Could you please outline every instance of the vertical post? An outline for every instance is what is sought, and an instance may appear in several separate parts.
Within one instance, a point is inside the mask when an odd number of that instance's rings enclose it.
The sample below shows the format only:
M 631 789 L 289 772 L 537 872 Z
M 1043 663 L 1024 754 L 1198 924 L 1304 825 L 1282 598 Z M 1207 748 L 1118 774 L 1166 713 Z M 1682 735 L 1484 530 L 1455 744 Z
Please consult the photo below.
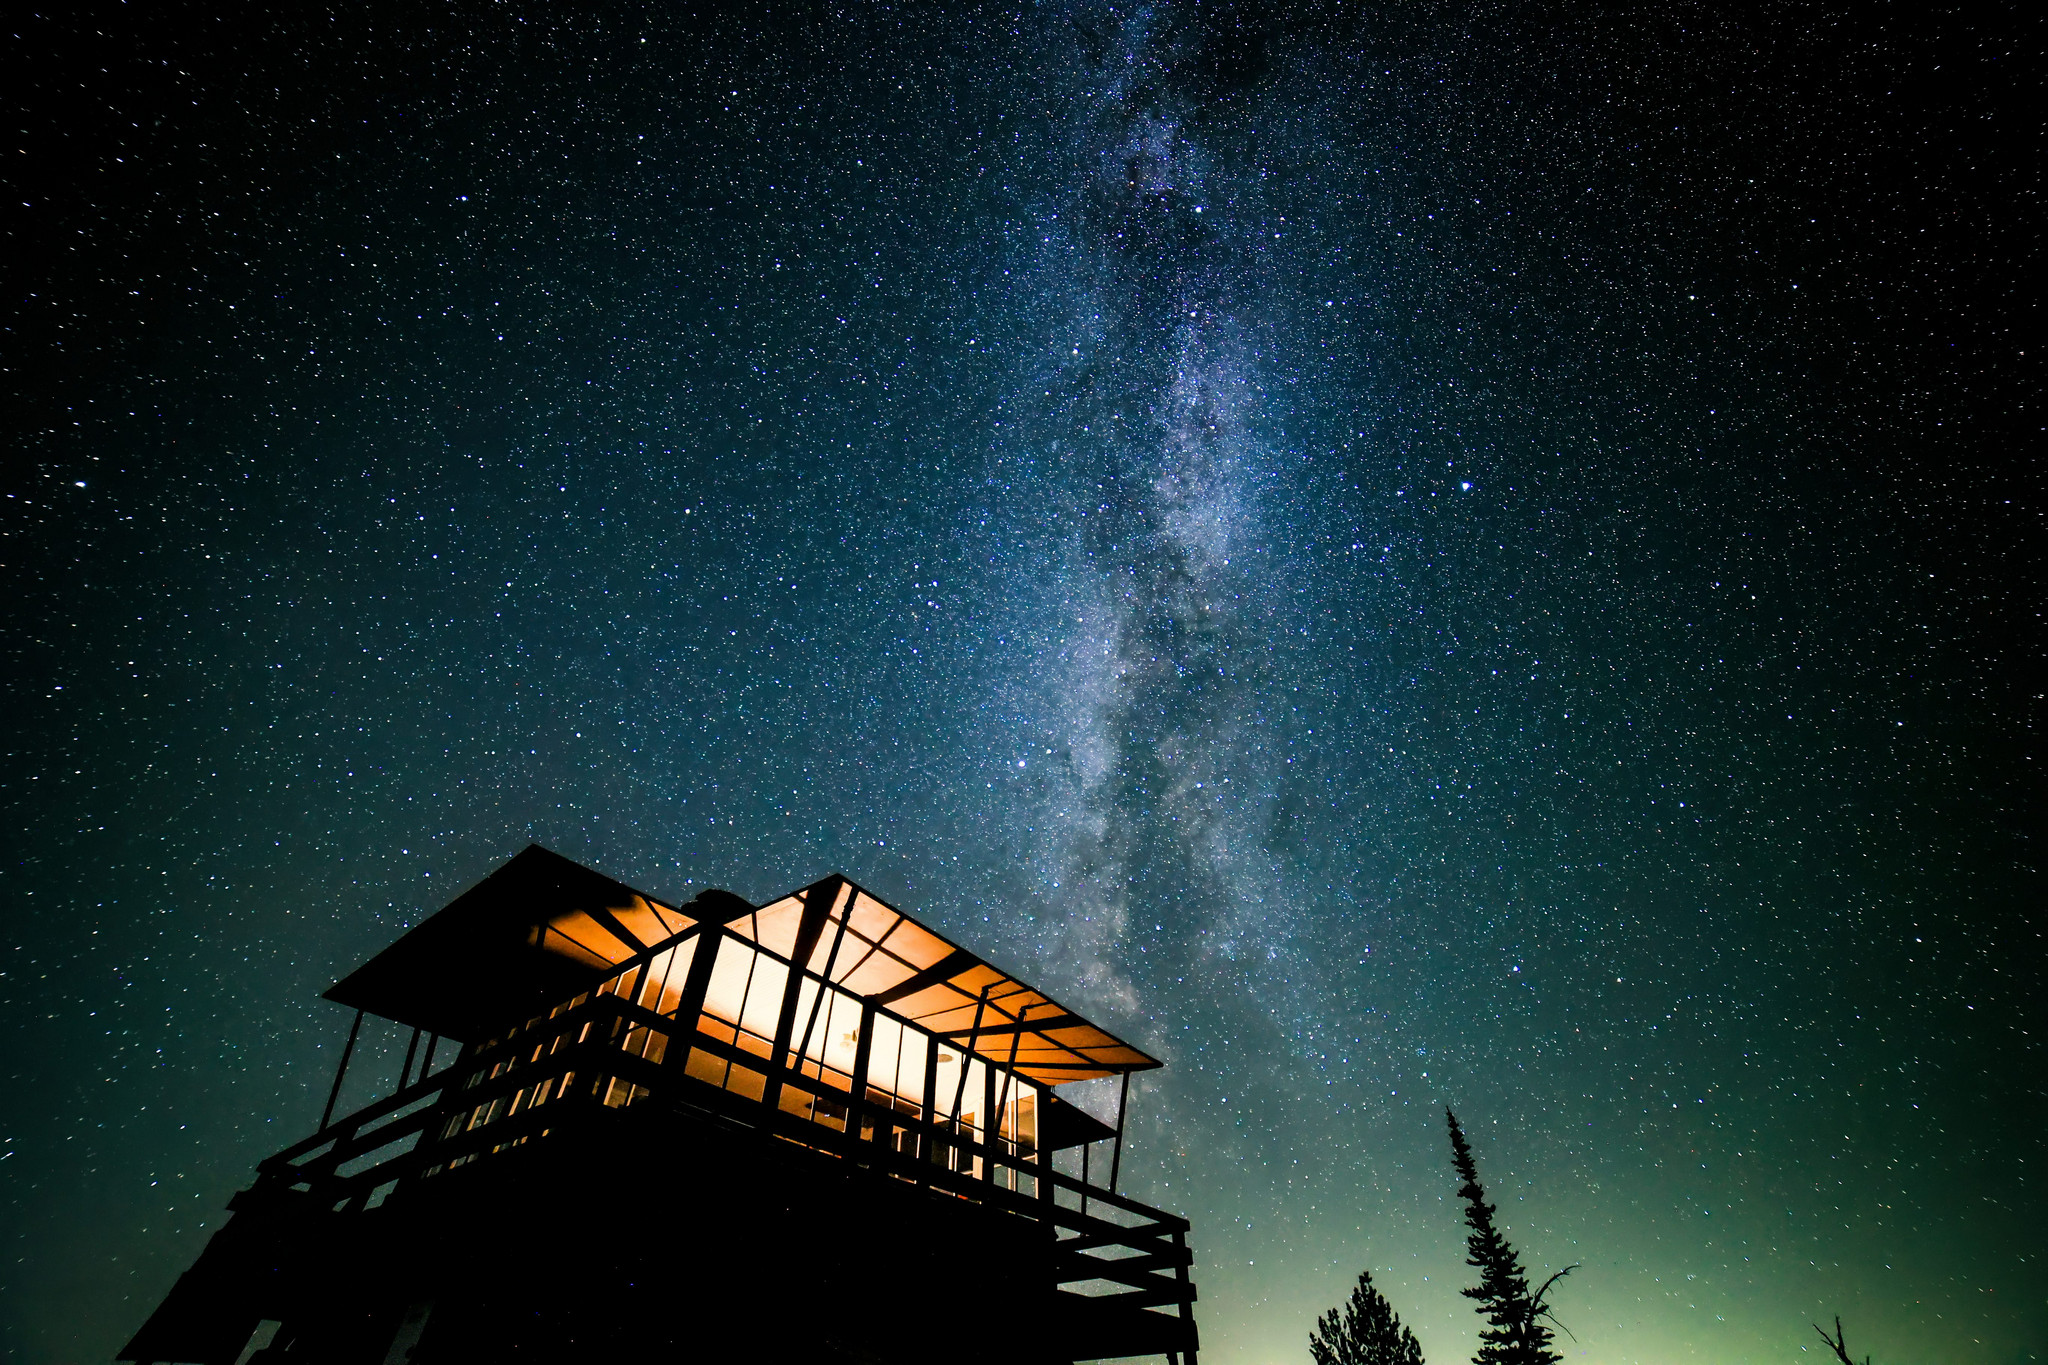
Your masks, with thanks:
M 329 1125 L 365 1012 L 360 1009 L 356 1012 L 337 1070 L 319 1129 L 323 1132 Z
M 1131 1074 L 1128 1070 L 1123 1073 L 1120 1093 L 1109 1189 L 1112 1194 L 1117 1193 L 1121 1153 L 1123 1143 Z
M 1019 1007 L 1015 1022 L 1015 1030 L 1008 1062 L 1003 1074 L 1002 1093 L 992 1100 L 990 1106 L 992 1120 L 997 1126 L 990 1145 L 993 1152 L 998 1145 L 1008 1143 L 1010 1150 L 1004 1152 L 1005 1157 L 1014 1157 L 1016 1144 L 1004 1138 L 1001 1129 L 1009 1099 L 1016 1061 L 1020 1046 L 1025 1018 L 1030 1008 L 1028 1003 Z
M 984 988 L 977 1002 L 976 1012 L 966 1047 L 960 1050 L 960 1061 L 961 1071 L 952 1106 L 953 1121 L 958 1124 L 967 1081 L 967 1074 L 973 1054 L 973 1040 L 979 1033 L 991 986 Z
M 959 1050 L 959 1063 L 960 1073 L 951 1109 L 951 1121 L 956 1142 L 949 1142 L 948 1164 L 950 1170 L 951 1153 L 966 1151 L 969 1145 L 962 1130 L 961 1111 L 973 1055 L 973 1041 L 979 1034 L 990 991 L 994 988 L 992 983 L 984 987 L 978 999 L 976 1011 L 966 1047 Z
M 833 974 L 851 915 L 852 905 L 850 900 L 841 917 L 795 1054 L 795 1070 L 801 1075 L 820 1010 L 824 1009 L 829 1033 L 832 1010 L 828 1000 L 833 990 Z M 822 1085 L 824 1069 L 822 1055 L 828 1048 L 821 1045 L 820 1074 L 819 1079 Z M 828 916 L 837 896 L 836 890 L 826 909 Z M 799 965 L 794 972 L 807 973 L 807 969 Z M 779 1093 L 773 1102 L 779 1105 Z
M 999 1116 L 996 1107 L 996 1095 L 995 1066 L 984 1062 L 984 1080 L 982 1102 L 983 1111 L 982 1120 L 982 1177 L 985 1183 L 994 1183 L 996 1164 L 995 1155 L 998 1144 L 1001 1140 Z
M 764 1093 L 764 1102 L 771 1111 L 779 1108 L 783 1075 L 790 1067 L 790 1050 L 801 993 L 801 984 L 808 971 L 807 964 L 822 934 L 826 918 L 836 900 L 840 880 L 835 876 L 812 888 L 806 896 L 792 952 L 783 997 L 779 1004 L 775 1034 L 772 1042 L 768 1080 Z
M 412 1066 L 422 1030 L 415 1025 L 410 1038 L 397 1089 L 402 1092 L 409 1083 Z
M 849 1108 L 849 1137 L 856 1142 L 860 1140 L 860 1126 L 868 1110 L 867 1090 L 872 1054 L 872 1041 L 876 1009 L 871 1002 L 863 1000 L 859 1035 L 856 1046 L 851 1104 Z M 878 1113 L 876 1125 L 878 1139 L 882 1125 Z
M 423 1080 L 430 1074 L 440 1038 L 439 1033 L 431 1033 L 426 1054 L 422 1061 L 418 1079 Z
M 1176 1315 L 1193 1330 L 1190 1301 L 1189 1270 L 1185 1234 L 1177 1230 L 1174 1234 L 1174 1244 L 1176 1251 L 1176 1280 L 1180 1296 L 1176 1303 Z M 1195 1365 L 1195 1351 L 1191 1345 L 1183 1357 L 1188 1365 Z
M 668 1064 L 681 1068 L 688 1064 L 713 969 L 726 932 L 722 925 L 706 924 L 699 930 L 697 942 L 675 1015 L 676 1027 L 670 1050 L 665 1059 Z
M 937 1121 L 936 1100 L 938 1041 L 936 1035 L 927 1034 L 924 1095 L 922 1101 L 924 1123 L 921 1127 L 918 1156 L 921 1161 L 928 1162 L 934 1160 Z

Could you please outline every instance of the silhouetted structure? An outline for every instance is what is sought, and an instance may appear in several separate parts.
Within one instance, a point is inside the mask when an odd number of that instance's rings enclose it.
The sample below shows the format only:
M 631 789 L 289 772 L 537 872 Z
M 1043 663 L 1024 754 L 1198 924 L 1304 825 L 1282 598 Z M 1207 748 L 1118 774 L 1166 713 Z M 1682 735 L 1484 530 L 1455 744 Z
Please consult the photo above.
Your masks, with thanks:
M 127 1361 L 391 1365 L 486 1361 L 773 1360 L 1054 1362 L 1148 1354 L 1195 1360 L 1187 1222 L 1114 1193 L 1125 1106 L 1112 1129 L 1054 1094 L 1073 1080 L 1131 1075 L 1159 1063 L 836 875 L 760 908 L 716 890 L 676 909 L 542 849 L 529 848 L 328 991 L 330 1000 L 414 1029 L 396 1093 L 338 1118 L 264 1162 L 224 1227 L 121 1354 Z M 1090 1182 L 1088 1151 L 1112 1142 L 1108 1188 Z M 433 1069 L 443 1039 L 459 1042 L 453 1064 Z

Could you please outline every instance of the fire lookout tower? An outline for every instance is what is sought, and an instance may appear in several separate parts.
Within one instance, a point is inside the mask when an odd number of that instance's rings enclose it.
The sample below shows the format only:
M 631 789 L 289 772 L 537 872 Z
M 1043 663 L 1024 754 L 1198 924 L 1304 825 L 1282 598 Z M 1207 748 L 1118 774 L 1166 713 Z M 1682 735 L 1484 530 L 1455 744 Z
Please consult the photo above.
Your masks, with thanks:
M 319 1130 L 264 1161 L 225 1224 L 121 1354 L 121 1360 L 209 1365 L 455 1365 L 513 1359 L 546 1362 L 746 1360 L 892 1365 L 963 1361 L 1039 1365 L 1146 1354 L 1195 1365 L 1188 1222 L 1115 1192 L 1130 1075 L 1160 1063 L 839 876 L 831 876 L 759 908 L 717 889 L 675 908 L 541 848 L 531 846 L 330 989 L 325 997 L 357 1011 Z M 365 1014 L 413 1030 L 396 1090 L 351 1114 L 332 1112 Z M 1062 1084 L 1122 1077 L 1114 1128 L 1057 1095 Z

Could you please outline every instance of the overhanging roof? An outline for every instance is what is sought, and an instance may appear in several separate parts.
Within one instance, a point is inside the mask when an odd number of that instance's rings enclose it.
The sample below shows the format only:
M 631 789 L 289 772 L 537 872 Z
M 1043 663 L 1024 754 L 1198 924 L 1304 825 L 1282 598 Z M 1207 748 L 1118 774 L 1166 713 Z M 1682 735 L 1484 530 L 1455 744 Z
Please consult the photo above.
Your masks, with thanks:
M 727 928 L 792 961 L 802 949 L 807 969 L 961 1047 L 1046 1085 L 1156 1068 L 1162 1064 L 1007 972 L 941 936 L 843 877 L 833 876 L 730 921 Z
M 461 1041 L 473 1041 L 597 986 L 645 949 L 672 938 L 696 919 L 538 845 L 526 849 L 324 993 L 329 1000 Z
M 962 1048 L 1047 1086 L 1158 1067 L 1161 1063 L 838 875 L 757 908 L 729 892 L 709 890 L 680 910 L 537 845 L 527 848 L 327 991 L 325 999 L 462 1041 L 477 1041 L 601 984 L 634 961 L 704 923 L 721 923 L 738 936 L 793 962 L 801 955 L 811 971 Z

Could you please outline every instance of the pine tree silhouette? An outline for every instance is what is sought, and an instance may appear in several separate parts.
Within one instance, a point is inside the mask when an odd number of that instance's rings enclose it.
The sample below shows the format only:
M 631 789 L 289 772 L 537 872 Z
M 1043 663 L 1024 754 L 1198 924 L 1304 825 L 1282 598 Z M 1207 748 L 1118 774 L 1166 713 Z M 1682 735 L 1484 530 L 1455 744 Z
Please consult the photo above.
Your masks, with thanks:
M 1564 1358 L 1550 1347 L 1555 1334 L 1540 1320 L 1549 1314 L 1544 1301 L 1550 1287 L 1576 1266 L 1556 1273 L 1532 1296 L 1516 1252 L 1494 1225 L 1495 1207 L 1487 1203 L 1471 1151 L 1454 1112 L 1446 1111 L 1454 1159 L 1454 1167 L 1462 1182 L 1458 1194 L 1465 1203 L 1468 1227 L 1468 1263 L 1481 1271 L 1480 1285 L 1462 1290 L 1465 1296 L 1476 1300 L 1489 1326 L 1482 1329 L 1475 1365 L 1558 1365 Z
M 1314 1365 L 1424 1365 L 1418 1342 L 1372 1283 L 1369 1271 L 1362 1271 L 1346 1305 L 1322 1315 L 1309 1342 Z

